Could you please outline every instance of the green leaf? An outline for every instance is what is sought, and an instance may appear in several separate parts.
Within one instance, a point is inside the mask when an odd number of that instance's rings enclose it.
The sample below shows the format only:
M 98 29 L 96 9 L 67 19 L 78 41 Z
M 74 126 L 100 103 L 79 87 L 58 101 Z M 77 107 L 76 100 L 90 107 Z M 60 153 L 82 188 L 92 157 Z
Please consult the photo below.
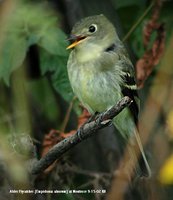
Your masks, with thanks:
M 59 29 L 57 28 L 50 28 L 44 32 L 41 37 L 40 43 L 38 44 L 50 53 L 55 55 L 66 56 L 68 55 L 66 48 L 68 46 L 68 42 L 67 42 L 65 34 Z
M 37 35 L 31 34 L 28 36 L 27 43 L 28 47 L 33 46 L 31 45 L 37 44 L 38 40 L 39 42 L 40 37 Z
M 6 37 L 4 41 L 3 39 L 3 44 L 1 52 L 0 69 L 0 78 L 4 79 L 6 83 L 8 83 L 11 72 L 22 65 L 22 63 L 24 60 L 28 49 L 31 45 L 38 44 L 42 49 L 40 54 L 41 66 L 41 70 L 43 75 L 47 72 L 52 72 L 51 79 L 52 83 L 55 88 L 65 99 L 69 101 L 72 99 L 73 95 L 68 78 L 66 66 L 67 62 L 68 55 L 68 51 L 65 50 L 68 44 L 65 34 L 57 27 L 57 19 L 47 6 L 43 4 L 38 4 L 22 3 L 20 2 L 13 11 L 9 17 L 6 26 L 3 27 L 3 32 Z
M 28 82 L 28 87 L 33 100 L 34 100 L 34 105 L 35 103 L 38 109 L 38 113 L 39 111 L 44 119 L 45 118 L 49 119 L 50 122 L 52 122 L 59 117 L 59 111 L 56 100 L 54 96 L 53 92 L 48 80 L 47 81 L 46 77 L 44 77 L 37 80 L 33 80 Z M 44 101 L 41 100 L 45 99 L 44 100 Z M 40 103 L 41 102 L 43 103 Z M 57 122 L 58 124 L 58 121 Z
M 62 96 L 65 100 L 70 101 L 71 101 L 73 97 L 73 93 L 69 82 L 67 71 L 67 61 L 68 57 L 66 56 L 62 56 L 52 55 L 50 54 L 46 51 L 42 49 L 40 49 L 40 63 L 42 75 L 48 72 L 52 72 L 51 75 L 51 80 L 54 87 Z
M 25 58 L 27 50 L 27 43 L 24 37 L 20 37 L 17 35 L 8 35 L 7 38 L 6 36 L 2 42 L 2 44 L 0 52 L 0 80 L 1 78 L 7 83 L 5 84 L 9 84 L 9 78 L 12 71 L 21 66 Z
M 72 93 L 71 85 L 70 85 L 68 77 L 67 72 L 64 72 L 62 73 L 61 67 L 57 68 L 61 70 L 57 70 L 53 76 L 52 75 L 52 80 L 54 88 L 62 95 L 65 100 L 70 101 L 71 101 L 74 96 L 73 91 Z
M 0 51 L 0 78 L 4 79 L 6 83 L 8 83 L 11 72 L 21 65 L 25 58 L 27 50 L 31 45 L 38 44 L 52 54 L 62 56 L 67 56 L 68 54 L 66 48 L 68 44 L 66 40 L 65 34 L 57 27 L 57 18 L 45 3 L 36 4 L 28 3 L 19 1 L 9 15 L 5 25 L 1 28 L 3 35 L 1 43 L 2 43 Z

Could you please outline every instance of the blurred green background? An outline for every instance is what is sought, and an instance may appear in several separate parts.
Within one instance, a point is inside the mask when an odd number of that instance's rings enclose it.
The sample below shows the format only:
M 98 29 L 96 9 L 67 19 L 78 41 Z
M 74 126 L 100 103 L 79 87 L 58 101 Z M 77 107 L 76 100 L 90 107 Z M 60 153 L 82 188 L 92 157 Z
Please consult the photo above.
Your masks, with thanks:
M 77 118 L 81 113 L 82 109 L 79 102 L 75 99 L 69 83 L 66 66 L 69 53 L 66 49 L 68 42 L 67 38 L 74 23 L 83 17 L 102 13 L 109 18 L 116 27 L 122 40 L 133 26 L 134 29 L 124 41 L 133 63 L 142 57 L 146 50 L 143 44 L 143 29 L 150 18 L 156 1 L 142 0 L 58 0 L 1 0 L 0 5 L 0 113 L 0 200 L 22 199 L 55 200 L 62 199 L 66 200 L 81 199 L 119 199 L 119 197 L 108 197 L 108 193 L 113 186 L 111 180 L 121 158 L 124 150 L 123 142 L 119 135 L 113 134 L 116 130 L 112 127 L 102 130 L 95 136 L 83 142 L 60 159 L 49 173 L 36 177 L 29 174 L 28 169 L 34 160 L 41 157 L 44 147 L 45 136 L 53 129 L 68 132 L 77 128 Z M 166 34 L 165 47 L 163 56 L 145 83 L 144 87 L 139 91 L 141 98 L 141 118 L 144 135 L 147 135 L 146 148 L 153 173 L 152 178 L 148 180 L 138 180 L 123 191 L 123 199 L 135 199 L 169 200 L 173 199 L 173 154 L 172 150 L 173 138 L 173 85 L 172 81 L 173 69 L 173 59 L 171 54 L 173 46 L 173 0 L 164 0 L 160 11 L 158 22 L 163 23 Z M 34 189 L 47 190 L 80 189 L 94 191 L 86 194 L 29 194 L 23 195 L 9 193 L 10 189 L 23 190 Z M 73 108 L 68 118 L 69 106 L 73 101 Z M 156 33 L 153 33 L 150 46 L 156 37 Z M 97 193 L 96 190 L 106 190 L 106 193 Z M 32 155 L 36 152 L 36 158 Z M 115 193 L 119 192 L 114 188 Z M 119 185 L 123 187 L 121 181 Z

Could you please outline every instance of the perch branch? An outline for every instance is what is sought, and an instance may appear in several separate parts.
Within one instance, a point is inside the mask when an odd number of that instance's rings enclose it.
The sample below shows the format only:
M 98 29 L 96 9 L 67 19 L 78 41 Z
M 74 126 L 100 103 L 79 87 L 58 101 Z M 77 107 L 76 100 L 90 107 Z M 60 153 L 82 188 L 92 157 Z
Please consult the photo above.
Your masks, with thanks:
M 96 119 L 90 122 L 86 123 L 85 123 L 77 130 L 76 134 L 73 135 L 63 140 L 54 146 L 47 154 L 34 164 L 31 170 L 32 175 L 33 174 L 38 174 L 42 172 L 56 160 L 62 156 L 63 154 L 76 145 L 82 141 L 90 137 L 95 134 L 96 131 L 102 128 L 107 126 L 113 118 L 119 114 L 123 109 L 131 104 L 131 100 L 130 98 L 126 96 L 127 97 L 122 98 L 119 102 L 108 110 L 104 112 L 97 115 Z

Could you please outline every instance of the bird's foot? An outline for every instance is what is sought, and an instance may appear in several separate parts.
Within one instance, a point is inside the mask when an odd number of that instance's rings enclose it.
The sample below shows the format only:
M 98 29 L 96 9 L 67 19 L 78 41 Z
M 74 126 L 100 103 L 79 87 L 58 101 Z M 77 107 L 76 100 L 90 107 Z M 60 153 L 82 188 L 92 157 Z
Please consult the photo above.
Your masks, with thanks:
M 110 119 L 104 119 L 104 114 L 100 113 L 98 117 L 97 115 L 95 120 L 98 125 L 100 124 L 108 126 L 108 125 L 112 125 L 112 120 Z
M 81 142 L 83 138 L 82 139 L 83 127 L 86 126 L 84 125 L 93 121 L 96 121 L 97 117 L 97 115 L 100 113 L 96 112 L 95 113 L 95 114 L 90 117 L 86 122 L 85 121 L 81 127 L 80 126 L 77 132 L 78 137 Z
M 96 121 L 97 117 L 100 113 L 96 111 L 88 120 L 87 122 L 90 123 L 88 122 Z
M 77 134 L 78 138 L 81 142 L 83 139 L 82 135 L 83 133 L 83 126 L 85 125 L 83 125 L 78 129 Z M 85 122 L 84 124 L 86 124 Z

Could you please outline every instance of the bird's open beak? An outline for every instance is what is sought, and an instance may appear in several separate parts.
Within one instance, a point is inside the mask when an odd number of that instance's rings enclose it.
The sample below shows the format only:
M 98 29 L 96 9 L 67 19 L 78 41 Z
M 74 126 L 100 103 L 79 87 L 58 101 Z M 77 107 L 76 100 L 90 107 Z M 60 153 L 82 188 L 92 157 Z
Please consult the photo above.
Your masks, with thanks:
M 72 42 L 66 49 L 69 49 L 73 48 L 83 41 L 86 37 L 87 36 L 83 36 L 79 35 L 78 36 L 76 35 L 72 35 L 67 39 Z

